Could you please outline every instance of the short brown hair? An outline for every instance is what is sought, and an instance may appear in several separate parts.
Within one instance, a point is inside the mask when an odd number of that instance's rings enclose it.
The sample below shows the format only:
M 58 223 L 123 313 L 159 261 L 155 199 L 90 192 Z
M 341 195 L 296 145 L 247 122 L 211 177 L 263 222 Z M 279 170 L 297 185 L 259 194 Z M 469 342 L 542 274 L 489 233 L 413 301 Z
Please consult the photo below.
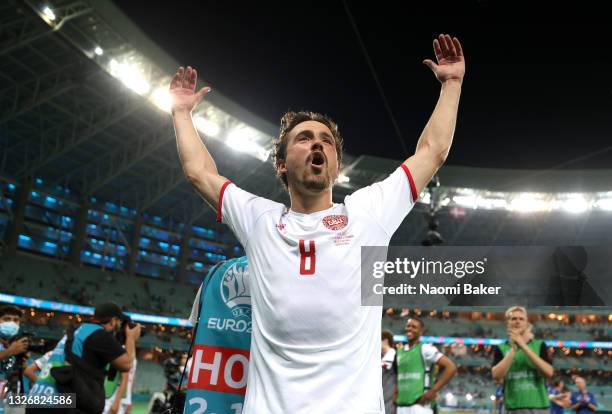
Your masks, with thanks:
M 273 160 L 276 169 L 279 162 L 285 160 L 287 148 L 287 138 L 289 133 L 299 124 L 306 121 L 314 121 L 319 122 L 327 126 L 330 130 L 334 139 L 335 147 L 338 159 L 338 166 L 340 167 L 342 162 L 343 146 L 343 140 L 339 132 L 338 126 L 331 118 L 326 115 L 310 111 L 300 111 L 298 112 L 288 111 L 281 118 L 279 137 L 274 141 Z M 283 183 L 285 188 L 289 188 L 285 172 L 281 174 L 277 173 L 278 177 Z
M 389 330 L 383 330 L 381 334 L 381 340 L 385 340 L 386 339 L 390 347 L 394 347 L 394 340 L 393 333 Z

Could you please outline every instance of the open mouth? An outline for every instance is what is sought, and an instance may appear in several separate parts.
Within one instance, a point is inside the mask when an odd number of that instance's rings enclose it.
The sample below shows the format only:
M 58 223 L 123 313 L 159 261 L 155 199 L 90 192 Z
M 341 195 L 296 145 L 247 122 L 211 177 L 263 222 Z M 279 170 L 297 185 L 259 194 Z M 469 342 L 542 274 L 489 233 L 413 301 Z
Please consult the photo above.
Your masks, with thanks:
M 314 167 L 320 168 L 324 165 L 325 161 L 325 158 L 322 152 L 317 151 L 312 153 L 311 165 Z

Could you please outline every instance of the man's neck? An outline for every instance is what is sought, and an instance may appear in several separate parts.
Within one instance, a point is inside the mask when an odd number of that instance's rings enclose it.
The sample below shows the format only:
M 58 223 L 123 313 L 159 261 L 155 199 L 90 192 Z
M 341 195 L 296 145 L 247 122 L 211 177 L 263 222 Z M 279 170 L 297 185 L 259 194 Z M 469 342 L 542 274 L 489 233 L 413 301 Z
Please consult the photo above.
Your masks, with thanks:
M 420 338 L 415 338 L 417 339 L 410 340 L 408 343 L 409 347 L 411 348 L 417 345 L 419 341 Z
M 309 214 L 325 210 L 333 206 L 332 197 L 332 192 L 330 188 L 321 192 L 314 193 L 296 190 L 290 187 L 291 210 L 298 213 Z
M 385 355 L 391 348 L 390 346 L 386 346 L 386 345 L 382 347 L 382 354 Z

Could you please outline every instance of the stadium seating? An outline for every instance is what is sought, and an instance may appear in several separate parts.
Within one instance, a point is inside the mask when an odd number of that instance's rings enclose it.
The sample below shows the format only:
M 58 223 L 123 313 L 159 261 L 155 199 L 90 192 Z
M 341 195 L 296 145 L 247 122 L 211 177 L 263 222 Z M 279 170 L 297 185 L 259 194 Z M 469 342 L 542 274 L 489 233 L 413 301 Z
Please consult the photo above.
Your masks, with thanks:
M 65 263 L 52 262 L 39 257 L 14 256 L 10 257 L 2 256 L 0 260 L 0 278 L 5 282 L 2 291 L 4 293 L 89 306 L 108 301 L 113 301 L 119 304 L 126 310 L 145 313 L 172 315 L 185 318 L 189 316 L 194 297 L 197 291 L 197 286 L 168 281 L 151 279 L 138 276 L 131 276 L 116 272 L 105 271 L 86 266 L 72 266 Z

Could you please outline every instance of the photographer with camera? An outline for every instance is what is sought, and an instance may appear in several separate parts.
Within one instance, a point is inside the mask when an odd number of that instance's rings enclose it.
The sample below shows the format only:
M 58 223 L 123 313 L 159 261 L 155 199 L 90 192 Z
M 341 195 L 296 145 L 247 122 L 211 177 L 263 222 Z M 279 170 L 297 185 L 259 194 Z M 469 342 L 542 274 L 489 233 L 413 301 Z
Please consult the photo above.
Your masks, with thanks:
M 27 352 L 29 344 L 28 336 L 18 337 L 23 311 L 14 306 L 8 305 L 0 308 L 0 414 L 11 411 L 4 404 L 3 400 L 8 393 L 18 394 L 17 393 L 23 392 L 22 374 L 26 360 L 25 356 Z
M 84 323 L 75 328 L 71 328 L 52 352 L 49 361 L 52 367 L 47 374 L 43 371 L 30 391 L 30 395 L 56 395 L 60 393 L 76 393 L 76 409 L 69 411 L 73 413 L 101 414 L 105 404 L 104 380 L 108 364 L 122 372 L 128 371 L 132 368 L 135 357 L 135 344 L 141 334 L 141 326 L 137 324 L 125 324 L 125 350 L 119 341 L 115 338 L 114 334 L 121 329 L 124 320 L 128 318 L 115 303 L 106 303 L 96 306 L 93 321 Z M 57 413 L 55 409 L 34 409 L 28 408 L 26 413 Z
M 129 414 L 131 407 L 131 399 L 133 384 L 136 372 L 137 360 L 135 357 L 132 367 L 128 372 L 122 372 L 118 375 L 117 369 L 111 366 L 106 380 L 104 385 L 106 400 L 103 414 Z M 125 331 L 126 327 L 133 328 L 136 324 L 127 316 L 122 319 L 122 324 L 120 329 L 116 336 L 117 340 L 125 347 L 126 338 Z M 142 328 L 141 333 L 141 337 L 145 335 L 146 331 Z

